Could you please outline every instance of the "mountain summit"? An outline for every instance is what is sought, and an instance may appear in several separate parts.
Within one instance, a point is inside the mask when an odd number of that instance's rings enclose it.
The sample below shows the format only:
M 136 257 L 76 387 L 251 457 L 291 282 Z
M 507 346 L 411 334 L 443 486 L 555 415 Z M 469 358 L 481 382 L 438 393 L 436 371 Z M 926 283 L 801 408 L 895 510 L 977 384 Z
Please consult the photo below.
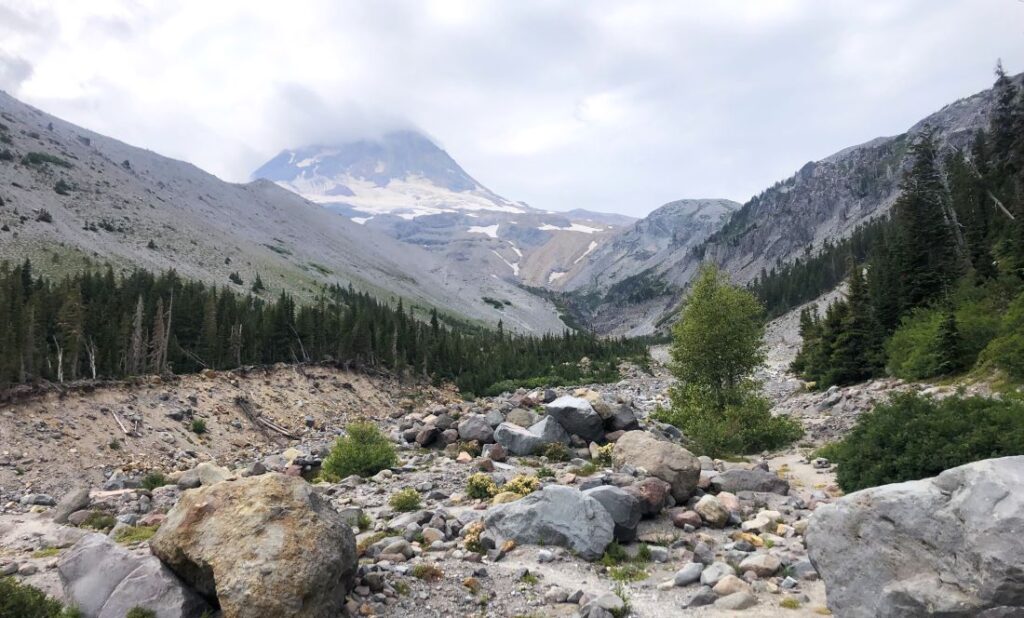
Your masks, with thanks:
M 425 136 L 412 130 L 389 132 L 374 141 L 365 139 L 332 145 L 312 145 L 282 152 L 254 172 L 252 178 L 270 180 L 311 200 L 326 205 L 356 219 L 361 215 L 393 214 L 409 219 L 421 216 L 464 211 L 493 211 L 524 214 L 528 208 L 498 196 L 473 178 L 446 152 Z

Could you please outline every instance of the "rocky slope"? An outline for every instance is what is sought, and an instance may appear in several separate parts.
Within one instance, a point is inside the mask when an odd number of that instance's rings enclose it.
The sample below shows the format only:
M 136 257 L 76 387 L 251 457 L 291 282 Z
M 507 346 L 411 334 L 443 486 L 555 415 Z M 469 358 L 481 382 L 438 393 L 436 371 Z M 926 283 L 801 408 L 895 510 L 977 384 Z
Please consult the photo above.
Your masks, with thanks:
M 364 226 L 442 256 L 447 263 L 464 264 L 493 277 L 537 287 L 547 285 L 579 263 L 609 236 L 611 231 L 632 221 L 629 217 L 578 210 L 563 213 L 542 211 L 497 195 L 468 174 L 449 154 L 419 132 L 407 130 L 388 133 L 380 137 L 330 145 L 313 145 L 284 151 L 252 173 L 254 179 L 267 179 Z
M 636 303 L 611 295 L 579 304 L 586 320 L 603 332 L 637 334 L 650 333 L 662 327 L 670 312 L 677 307 L 687 285 L 705 259 L 720 265 L 739 283 L 747 283 L 766 270 L 817 249 L 827 240 L 835 240 L 849 235 L 858 225 L 885 214 L 896 198 L 902 173 L 904 156 L 915 137 L 926 127 L 933 128 L 939 141 L 945 148 L 966 148 L 972 139 L 974 131 L 987 125 L 989 111 L 993 101 L 992 90 L 987 90 L 948 105 L 909 128 L 907 132 L 894 137 L 882 137 L 843 150 L 821 160 L 807 163 L 797 173 L 767 189 L 735 211 L 724 226 L 699 246 L 687 246 L 662 257 L 664 268 L 652 271 L 645 285 L 650 290 L 663 292 L 645 303 Z
M 182 275 L 245 292 L 258 272 L 273 296 L 283 289 L 308 299 L 321 284 L 350 284 L 384 298 L 403 297 L 408 302 L 494 325 L 501 318 L 508 328 L 538 333 L 563 329 L 554 306 L 536 296 L 466 264 L 451 261 L 357 225 L 265 180 L 241 185 L 226 183 L 188 164 L 133 147 L 57 119 L 0 92 L 0 210 L 0 260 L 32 259 L 38 271 L 55 275 L 82 267 L 112 264 L 118 272 L 140 267 L 156 271 L 175 269 Z M 483 298 L 509 300 L 500 311 Z M 245 284 L 229 284 L 229 274 L 238 272 Z

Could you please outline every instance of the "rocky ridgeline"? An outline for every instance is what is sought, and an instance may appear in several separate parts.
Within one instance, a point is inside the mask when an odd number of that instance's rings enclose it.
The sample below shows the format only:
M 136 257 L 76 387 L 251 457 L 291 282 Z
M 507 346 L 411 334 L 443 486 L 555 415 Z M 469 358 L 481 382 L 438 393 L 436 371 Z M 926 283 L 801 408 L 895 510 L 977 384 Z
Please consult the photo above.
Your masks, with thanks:
M 115 471 L 101 488 L 73 490 L 60 498 L 25 493 L 0 516 L 0 573 L 13 574 L 81 606 L 86 616 L 121 616 L 133 605 L 149 607 L 162 617 L 196 616 L 215 606 L 224 616 L 449 615 L 608 617 L 626 615 L 725 615 L 742 609 L 755 616 L 826 614 L 824 588 L 832 611 L 839 616 L 917 616 L 922 608 L 947 607 L 953 616 L 1019 606 L 1020 574 L 1012 558 L 1020 526 L 1017 493 L 1024 482 L 1024 458 L 980 462 L 928 481 L 874 489 L 838 499 L 828 462 L 804 460 L 792 453 L 759 461 L 732 463 L 691 455 L 677 430 L 646 418 L 664 390 L 653 380 L 645 387 L 632 382 L 589 389 L 531 391 L 471 402 L 400 406 L 382 424 L 401 454 L 400 464 L 368 478 L 352 476 L 333 483 L 316 480 L 325 448 L 303 443 L 231 470 L 209 462 L 168 475 L 169 484 L 145 490 L 140 476 Z M 392 499 L 400 493 L 414 496 L 401 510 Z

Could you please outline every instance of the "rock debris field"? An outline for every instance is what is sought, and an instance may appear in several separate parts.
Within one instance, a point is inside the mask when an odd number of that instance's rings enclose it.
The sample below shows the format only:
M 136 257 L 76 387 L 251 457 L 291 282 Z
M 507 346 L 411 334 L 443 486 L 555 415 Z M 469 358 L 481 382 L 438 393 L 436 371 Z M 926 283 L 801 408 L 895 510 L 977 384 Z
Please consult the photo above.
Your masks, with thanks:
M 120 618 L 135 605 L 152 609 L 160 618 L 208 615 L 249 616 L 732 616 L 917 616 L 939 608 L 951 616 L 1010 616 L 1021 603 L 1020 535 L 1024 458 L 991 460 L 949 471 L 936 479 L 875 488 L 842 498 L 830 462 L 809 457 L 814 447 L 844 430 L 868 403 L 905 384 L 864 385 L 858 392 L 794 393 L 781 397 L 776 410 L 798 417 L 810 431 L 790 450 L 729 462 L 692 455 L 679 432 L 648 417 L 666 398 L 671 381 L 657 365 L 652 375 L 627 366 L 621 383 L 518 392 L 465 402 L 454 393 L 328 368 L 280 368 L 220 373 L 27 397 L 0 410 L 0 571 L 74 604 L 88 617 Z M 335 439 L 357 419 L 371 419 L 397 448 L 399 463 L 370 476 L 323 481 L 317 474 Z M 193 432 L 195 419 L 204 420 L 206 432 Z

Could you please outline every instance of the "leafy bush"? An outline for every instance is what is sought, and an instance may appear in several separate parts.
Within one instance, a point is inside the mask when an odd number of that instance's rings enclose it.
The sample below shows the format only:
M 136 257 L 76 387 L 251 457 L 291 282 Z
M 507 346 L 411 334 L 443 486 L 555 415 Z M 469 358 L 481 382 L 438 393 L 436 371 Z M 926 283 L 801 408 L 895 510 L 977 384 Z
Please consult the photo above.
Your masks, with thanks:
M 206 422 L 202 419 L 193 419 L 191 423 L 191 430 L 195 433 L 199 435 L 206 433 L 207 429 Z
M 1019 397 L 1000 400 L 978 397 L 953 396 L 939 401 L 912 393 L 902 393 L 862 416 L 853 430 L 844 440 L 829 447 L 828 453 L 838 466 L 838 483 L 847 492 L 879 485 L 931 477 L 947 469 L 983 459 L 1024 454 L 1024 402 Z
M 37 152 L 28 152 L 22 159 L 22 164 L 38 166 L 48 163 L 62 167 L 68 168 L 72 167 L 71 163 L 64 159 L 47 153 Z
M 118 530 L 115 536 L 116 541 L 123 544 L 133 544 L 149 540 L 158 531 L 158 526 L 133 526 L 122 528 Z
M 125 618 L 157 618 L 156 612 L 152 610 L 136 606 L 129 610 L 127 614 L 125 614 Z
M 524 496 L 534 492 L 540 487 L 540 480 L 535 476 L 519 475 L 506 483 L 501 490 L 512 492 Z
M 888 370 L 892 375 L 909 380 L 923 379 L 937 374 L 941 360 L 934 342 L 937 336 L 942 316 L 940 311 L 933 309 L 917 309 L 905 318 L 885 346 L 888 359 Z
M 141 485 L 143 488 L 151 491 L 156 488 L 167 485 L 171 483 L 163 473 L 159 472 L 151 472 L 143 477 L 141 481 Z
M 80 527 L 84 527 L 97 530 L 108 531 L 117 523 L 115 518 L 109 514 L 97 511 L 93 511 L 83 522 Z
M 466 492 L 468 497 L 475 499 L 489 499 L 498 493 L 498 489 L 496 484 L 492 478 L 486 473 L 477 473 L 470 476 L 467 480 Z
M 405 488 L 394 494 L 390 498 L 389 503 L 394 510 L 401 512 L 410 512 L 419 509 L 421 505 L 420 494 L 413 488 Z
M 338 439 L 327 458 L 323 461 L 322 470 L 325 476 L 330 479 L 340 479 L 354 474 L 364 477 L 369 477 L 384 469 L 397 465 L 398 459 L 394 446 L 373 422 L 358 422 L 347 426 L 347 435 Z
M 982 354 L 983 362 L 991 363 L 1007 372 L 1011 377 L 1019 380 L 1024 379 L 1024 293 L 1020 293 L 1011 303 L 1003 315 L 997 336 L 989 343 Z
M 439 581 L 443 576 L 443 570 L 436 564 L 421 563 L 414 566 L 411 572 L 412 576 L 425 581 Z
M 652 415 L 656 419 L 679 427 L 692 442 L 696 450 L 713 457 L 735 454 L 753 453 L 780 447 L 793 442 L 804 433 L 797 421 L 784 416 L 773 416 L 770 411 L 771 405 L 769 401 L 751 391 L 745 391 L 730 401 L 720 410 L 709 404 L 709 398 L 704 394 L 697 393 L 699 387 L 687 385 L 676 388 L 672 393 L 673 406 L 670 410 L 659 409 Z
M 562 462 L 569 461 L 572 457 L 571 453 L 566 445 L 560 442 L 554 442 L 547 445 L 542 449 L 541 454 L 546 457 L 551 461 L 558 462 Z
M 74 608 L 66 608 L 59 601 L 49 598 L 40 590 L 32 586 L 20 583 L 12 577 L 0 577 L 0 618 L 81 618 L 81 612 Z

